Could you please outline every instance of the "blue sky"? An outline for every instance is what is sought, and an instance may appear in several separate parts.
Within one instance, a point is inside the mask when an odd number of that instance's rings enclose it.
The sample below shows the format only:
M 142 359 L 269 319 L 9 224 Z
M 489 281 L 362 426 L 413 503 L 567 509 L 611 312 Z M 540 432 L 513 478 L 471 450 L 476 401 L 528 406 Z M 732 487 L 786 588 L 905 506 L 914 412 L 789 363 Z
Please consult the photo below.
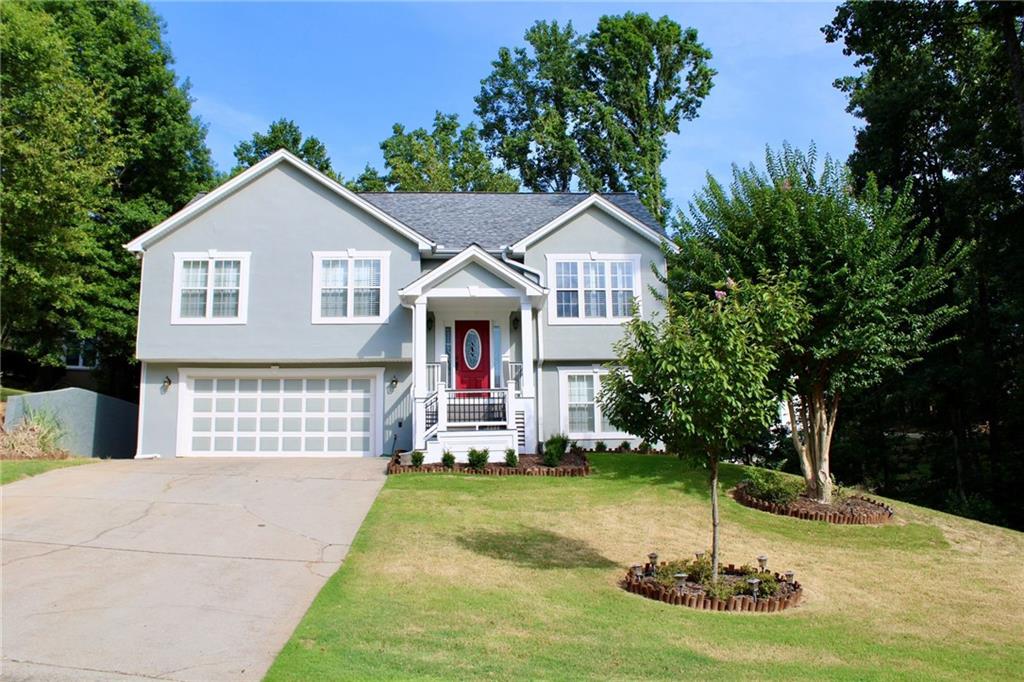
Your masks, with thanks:
M 732 163 L 761 162 L 766 144 L 777 146 L 786 141 L 805 148 L 813 139 L 820 152 L 844 159 L 852 149 L 855 120 L 845 112 L 845 98 L 831 86 L 835 78 L 854 72 L 851 59 L 842 54 L 841 46 L 826 44 L 819 30 L 832 16 L 834 5 L 821 3 L 508 3 L 440 3 L 385 4 L 323 3 L 156 3 L 153 7 L 167 21 L 167 39 L 174 53 L 178 75 L 191 79 L 195 111 L 209 125 L 208 141 L 216 165 L 224 171 L 233 165 L 233 146 L 282 115 L 295 120 L 304 133 L 315 135 L 326 144 L 335 169 L 347 178 L 355 175 L 369 162 L 381 168 L 380 142 L 389 135 L 393 123 L 400 122 L 411 128 L 430 125 L 435 110 L 458 113 L 462 121 L 473 120 L 473 99 L 499 47 L 520 45 L 525 30 L 537 19 L 572 21 L 579 32 L 591 31 L 600 15 L 642 10 L 698 29 L 701 41 L 714 52 L 715 85 L 695 121 L 682 123 L 680 134 L 668 138 L 670 154 L 664 166 L 670 199 L 680 206 L 704 185 L 705 172 L 727 178 Z

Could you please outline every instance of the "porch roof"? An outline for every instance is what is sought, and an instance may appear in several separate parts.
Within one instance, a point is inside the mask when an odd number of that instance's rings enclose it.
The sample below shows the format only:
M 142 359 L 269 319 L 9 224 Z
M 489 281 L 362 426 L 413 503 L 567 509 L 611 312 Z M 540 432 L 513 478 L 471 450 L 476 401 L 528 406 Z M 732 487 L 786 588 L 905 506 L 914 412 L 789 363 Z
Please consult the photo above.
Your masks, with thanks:
M 532 299 L 539 299 L 545 297 L 548 290 L 490 254 L 475 242 L 456 256 L 421 276 L 401 289 L 398 293 L 405 303 L 411 303 L 421 297 L 441 296 L 450 297 L 526 297 Z M 465 270 L 474 264 L 482 268 L 508 287 L 498 287 L 484 284 L 479 286 L 443 286 L 445 282 L 458 272 Z

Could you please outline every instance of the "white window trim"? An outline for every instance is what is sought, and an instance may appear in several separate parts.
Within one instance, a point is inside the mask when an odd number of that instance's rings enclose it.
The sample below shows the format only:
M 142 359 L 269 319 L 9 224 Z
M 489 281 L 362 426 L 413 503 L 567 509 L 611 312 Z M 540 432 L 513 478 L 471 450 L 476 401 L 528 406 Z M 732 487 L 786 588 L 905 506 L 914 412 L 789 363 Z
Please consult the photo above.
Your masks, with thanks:
M 602 414 L 598 398 L 601 390 L 601 377 L 608 374 L 609 370 L 603 367 L 578 367 L 558 367 L 559 389 L 559 419 L 560 431 L 565 434 L 571 439 L 584 440 L 607 439 L 631 439 L 636 437 L 631 434 L 619 431 L 600 432 Z M 569 431 L 569 375 L 593 374 L 595 378 L 595 432 L 577 432 Z
M 613 316 L 613 309 L 611 293 L 611 276 L 610 267 L 606 266 L 605 277 L 606 317 L 584 317 L 585 301 L 583 284 L 584 280 L 582 263 L 599 261 L 607 263 L 615 261 L 627 261 L 633 264 L 633 298 L 636 303 L 638 314 L 642 315 L 643 305 L 641 270 L 642 256 L 638 254 L 617 254 L 589 252 L 566 254 L 546 254 L 548 298 L 548 324 L 552 326 L 565 325 L 610 325 L 617 326 L 629 320 L 631 316 Z M 556 264 L 560 262 L 574 262 L 579 263 L 577 277 L 577 289 L 579 293 L 579 317 L 557 317 L 557 293 Z
M 233 252 L 211 250 L 202 252 L 174 252 L 174 267 L 172 279 L 172 300 L 171 325 L 235 325 L 247 323 L 247 314 L 249 287 L 250 252 Z M 233 318 L 210 316 L 213 304 L 212 285 L 214 274 L 213 262 L 217 260 L 240 260 L 240 270 L 238 315 Z M 202 318 L 182 317 L 180 313 L 181 302 L 182 264 L 188 260 L 206 260 L 210 262 L 207 274 L 207 316 Z
M 347 368 L 286 368 L 272 369 L 250 368 L 205 368 L 181 367 L 177 369 L 178 411 L 176 434 L 176 456 L 205 457 L 251 457 L 251 453 L 214 452 L 192 452 L 189 437 L 193 414 L 194 380 L 206 378 L 232 378 L 237 379 L 268 378 L 272 379 L 281 378 L 325 379 L 336 378 L 371 379 L 373 383 L 371 402 L 371 434 L 370 457 L 384 451 L 383 421 L 384 417 L 385 371 L 383 367 Z M 273 457 L 337 457 L 330 453 L 292 453 L 276 452 Z
M 312 251 L 312 262 L 311 323 L 316 324 L 386 324 L 389 318 L 390 292 L 390 274 L 389 269 L 390 251 L 365 251 L 349 249 L 342 251 Z M 349 317 L 325 317 L 321 315 L 321 292 L 322 274 L 321 261 L 331 259 L 343 259 L 349 261 L 348 307 L 350 312 L 354 309 L 354 297 L 351 293 L 351 279 L 354 272 L 351 262 L 358 259 L 375 259 L 380 261 L 380 307 L 378 316 Z

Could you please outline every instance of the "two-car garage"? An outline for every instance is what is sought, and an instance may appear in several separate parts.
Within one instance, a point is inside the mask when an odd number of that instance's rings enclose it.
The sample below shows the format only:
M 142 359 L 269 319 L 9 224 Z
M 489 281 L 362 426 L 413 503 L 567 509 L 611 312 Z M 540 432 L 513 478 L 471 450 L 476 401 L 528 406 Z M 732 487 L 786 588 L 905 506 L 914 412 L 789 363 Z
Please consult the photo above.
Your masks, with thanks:
M 342 456 L 360 457 L 378 455 L 382 450 L 383 370 L 379 368 L 334 369 L 183 369 L 179 370 L 177 454 L 199 456 L 284 456 L 307 457 Z

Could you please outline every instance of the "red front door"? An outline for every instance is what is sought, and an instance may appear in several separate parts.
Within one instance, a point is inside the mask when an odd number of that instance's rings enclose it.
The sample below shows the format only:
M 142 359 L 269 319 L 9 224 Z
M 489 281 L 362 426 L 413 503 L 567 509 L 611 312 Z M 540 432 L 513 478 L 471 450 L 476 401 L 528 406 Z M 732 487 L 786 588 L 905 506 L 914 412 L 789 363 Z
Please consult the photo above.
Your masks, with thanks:
M 490 323 L 486 320 L 481 321 L 455 321 L 455 389 L 490 389 Z

